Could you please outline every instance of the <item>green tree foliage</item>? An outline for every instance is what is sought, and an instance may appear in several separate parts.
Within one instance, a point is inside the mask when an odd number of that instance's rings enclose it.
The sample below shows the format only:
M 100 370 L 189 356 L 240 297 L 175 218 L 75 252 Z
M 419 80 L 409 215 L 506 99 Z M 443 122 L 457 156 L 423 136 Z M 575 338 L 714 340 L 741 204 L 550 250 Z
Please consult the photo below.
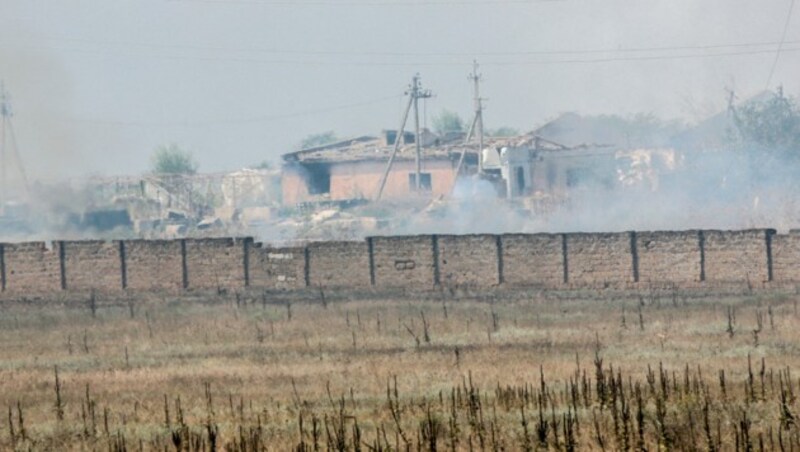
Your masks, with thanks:
M 460 116 L 456 113 L 448 110 L 443 110 L 432 119 L 432 123 L 434 131 L 439 134 L 444 134 L 454 132 L 464 132 L 464 122 Z
M 800 151 L 800 110 L 794 101 L 784 95 L 781 89 L 775 95 L 766 100 L 748 103 L 739 108 L 735 116 L 736 124 L 741 140 L 746 143 L 751 143 L 767 148 L 779 150 L 792 151 L 796 153 Z
M 263 160 L 263 161 L 257 164 L 252 167 L 254 169 L 265 170 L 269 170 L 273 169 L 273 164 L 272 162 L 267 160 Z
M 196 174 L 198 166 L 193 157 L 191 152 L 183 150 L 174 143 L 169 145 L 163 145 L 156 149 L 152 157 L 152 172 L 158 174 Z
M 518 129 L 514 128 L 505 126 L 494 129 L 486 130 L 487 135 L 491 137 L 512 137 L 520 135 Z
M 313 134 L 306 137 L 299 143 L 298 148 L 301 149 L 306 149 L 324 145 L 332 143 L 338 141 L 339 139 L 333 131 L 329 131 L 325 132 Z

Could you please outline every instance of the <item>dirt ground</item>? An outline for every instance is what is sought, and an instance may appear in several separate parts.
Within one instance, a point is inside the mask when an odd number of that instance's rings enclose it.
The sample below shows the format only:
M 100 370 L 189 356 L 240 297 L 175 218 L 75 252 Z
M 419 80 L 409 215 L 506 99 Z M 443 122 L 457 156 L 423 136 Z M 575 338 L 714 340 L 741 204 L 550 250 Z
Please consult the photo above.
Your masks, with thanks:
M 542 296 L 516 301 L 449 300 L 445 301 L 367 300 L 319 303 L 259 300 L 251 304 L 228 295 L 202 302 L 168 298 L 137 301 L 127 306 L 88 308 L 5 305 L 0 312 L 0 406 L 7 410 L 8 421 L 0 424 L 1 448 L 38 449 L 194 450 L 315 449 L 338 450 L 434 450 L 633 449 L 643 447 L 734 449 L 747 443 L 800 448 L 797 426 L 787 418 L 797 412 L 794 401 L 800 358 L 800 297 L 761 295 L 693 298 L 648 295 L 621 300 L 601 298 L 562 300 Z

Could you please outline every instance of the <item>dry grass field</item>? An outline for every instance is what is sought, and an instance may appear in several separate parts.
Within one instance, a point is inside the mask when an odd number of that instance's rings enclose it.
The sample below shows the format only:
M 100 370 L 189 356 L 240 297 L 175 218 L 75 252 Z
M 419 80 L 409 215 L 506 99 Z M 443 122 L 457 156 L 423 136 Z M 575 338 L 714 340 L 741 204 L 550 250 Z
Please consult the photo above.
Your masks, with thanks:
M 206 300 L 157 299 L 98 309 L 5 305 L 0 314 L 0 402 L 5 418 L 0 427 L 1 450 L 644 450 L 800 450 L 800 404 L 795 399 L 800 390 L 800 313 L 794 296 L 689 297 L 665 295 L 623 299 L 558 299 L 541 295 L 518 301 L 330 301 L 324 304 L 266 300 L 238 301 L 232 295 Z

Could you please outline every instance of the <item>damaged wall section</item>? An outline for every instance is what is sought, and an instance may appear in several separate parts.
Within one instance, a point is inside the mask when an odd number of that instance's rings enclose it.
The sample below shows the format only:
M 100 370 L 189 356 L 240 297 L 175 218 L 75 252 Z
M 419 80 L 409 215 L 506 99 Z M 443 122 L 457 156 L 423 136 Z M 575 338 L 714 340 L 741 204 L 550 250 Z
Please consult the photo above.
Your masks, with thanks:
M 248 248 L 249 258 L 249 283 L 251 287 L 285 290 L 297 289 L 305 287 L 305 251 L 304 247 L 274 248 L 257 242 Z

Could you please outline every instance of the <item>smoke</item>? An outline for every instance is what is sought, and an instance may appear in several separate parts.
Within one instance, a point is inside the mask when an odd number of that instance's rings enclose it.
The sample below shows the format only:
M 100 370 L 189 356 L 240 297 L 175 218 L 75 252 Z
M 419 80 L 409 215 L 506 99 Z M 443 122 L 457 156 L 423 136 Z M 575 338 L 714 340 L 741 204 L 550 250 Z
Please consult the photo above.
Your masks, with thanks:
M 14 127 L 20 160 L 30 179 L 45 179 L 62 178 L 65 173 L 73 172 L 85 164 L 79 151 L 79 137 L 72 125 L 62 120 L 64 111 L 73 101 L 70 76 L 55 56 L 44 50 L 39 49 L 32 51 L 23 47 L 0 46 L 0 62 L 4 63 L 0 75 L 10 96 L 11 106 L 14 114 L 12 121 Z
M 395 221 L 385 233 L 402 234 L 454 233 L 459 234 L 481 233 L 596 232 L 664 230 L 773 228 L 785 232 L 800 226 L 800 205 L 796 197 L 800 183 L 800 162 L 789 155 L 760 148 L 746 150 L 684 153 L 674 168 L 663 168 L 650 179 L 620 182 L 610 186 L 593 179 L 569 191 L 568 198 L 552 205 L 538 205 L 530 201 L 498 199 L 491 183 L 474 178 L 465 178 L 459 181 L 452 200 L 435 202 L 405 220 Z

